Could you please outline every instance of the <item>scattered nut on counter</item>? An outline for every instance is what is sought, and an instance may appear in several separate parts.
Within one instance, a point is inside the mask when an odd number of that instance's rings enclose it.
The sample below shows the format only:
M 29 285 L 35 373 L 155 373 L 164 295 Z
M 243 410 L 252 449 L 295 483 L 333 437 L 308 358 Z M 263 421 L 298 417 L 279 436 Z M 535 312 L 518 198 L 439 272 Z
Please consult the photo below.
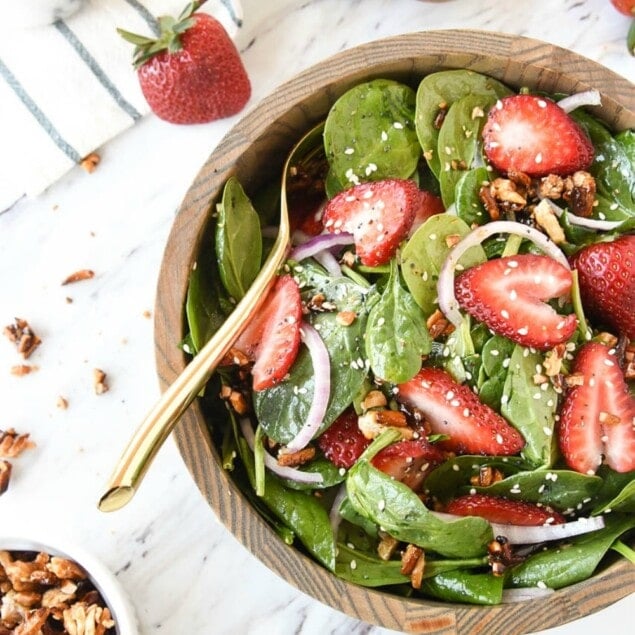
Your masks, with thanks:
M 30 440 L 28 433 L 22 434 L 18 433 L 13 427 L 6 430 L 0 429 L 0 495 L 4 494 L 8 489 L 11 477 L 12 469 L 12 464 L 6 459 L 18 457 L 24 451 L 35 447 L 35 443 Z M 1 567 L 0 568 L 0 583 L 2 582 Z M 2 614 L 2 607 L 0 604 L 0 617 Z M 2 631 L 0 629 L 0 635 L 2 635 Z
M 94 271 L 87 269 L 83 269 L 74 272 L 67 276 L 61 284 L 64 286 L 70 284 L 80 281 L 94 278 Z
M 21 318 L 16 317 L 13 324 L 5 326 L 3 330 L 4 335 L 12 342 L 14 343 L 19 354 L 26 360 L 40 344 L 41 340 L 35 333 L 26 320 Z
M 101 158 L 99 154 L 95 152 L 91 152 L 80 160 L 80 165 L 84 170 L 90 174 L 94 172 L 101 160 Z
M 86 572 L 73 560 L 41 552 L 0 550 L 0 598 L 2 610 L 0 614 L 0 635 L 16 633 L 27 635 L 62 633 L 70 635 L 90 634 L 99 635 L 110 635 L 115 633 L 115 623 L 108 607 Z
M 98 368 L 93 369 L 93 386 L 96 394 L 99 395 L 104 393 L 108 391 L 109 387 L 106 381 L 107 376 L 105 372 Z

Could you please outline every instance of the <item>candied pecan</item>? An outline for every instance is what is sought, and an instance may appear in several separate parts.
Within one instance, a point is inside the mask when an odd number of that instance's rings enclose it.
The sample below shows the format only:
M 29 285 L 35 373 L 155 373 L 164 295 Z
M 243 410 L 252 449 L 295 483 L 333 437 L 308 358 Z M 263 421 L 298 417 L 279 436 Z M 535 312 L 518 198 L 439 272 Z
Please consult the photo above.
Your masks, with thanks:
M 527 204 L 526 197 L 520 192 L 517 184 L 512 180 L 499 177 L 492 181 L 489 186 L 490 192 L 500 207 L 506 211 L 519 211 L 525 208 Z
M 491 567 L 494 576 L 502 576 L 509 567 L 522 561 L 523 557 L 514 553 L 511 546 L 506 538 L 502 536 L 498 536 L 488 544 L 488 561 Z
M 578 171 L 565 179 L 563 197 L 568 203 L 573 214 L 583 217 L 589 217 L 592 213 L 595 201 L 596 189 L 596 185 L 594 177 L 589 173 L 585 171 Z
M 336 321 L 339 325 L 344 326 L 350 326 L 355 320 L 357 316 L 354 311 L 341 311 L 336 314 Z
M 387 534 L 381 534 L 381 539 L 377 547 L 377 552 L 380 559 L 386 561 L 390 560 L 394 554 L 398 546 L 399 541 L 393 537 Z
M 22 356 L 25 360 L 29 357 L 41 342 L 40 338 L 34 332 L 26 320 L 19 318 L 14 318 L 14 324 L 5 326 L 4 331 L 5 336 L 16 345 L 16 349 Z
M 406 416 L 403 412 L 399 412 L 386 409 L 380 409 L 376 410 L 371 410 L 358 417 L 358 426 L 365 438 L 372 439 L 378 436 L 389 426 L 399 431 L 403 439 L 411 439 L 413 436 L 413 430 L 407 426 Z
M 24 376 L 30 374 L 30 373 L 38 370 L 38 366 L 31 365 L 27 364 L 21 364 L 19 365 L 15 365 L 11 367 L 10 371 L 12 375 L 17 376 Z
M 545 374 L 549 377 L 555 377 L 561 372 L 564 356 L 566 352 L 566 348 L 564 344 L 560 344 L 546 352 L 543 364 L 545 370 Z
M 426 324 L 429 332 L 432 339 L 435 339 L 441 336 L 449 335 L 455 328 L 438 308 L 428 317 Z
M 425 558 L 425 552 L 422 551 L 410 575 L 412 587 L 416 589 L 420 589 L 422 584 L 426 561 Z
M 310 446 L 294 452 L 289 452 L 282 450 L 278 453 L 277 462 L 280 466 L 296 467 L 305 463 L 311 460 L 315 457 L 315 448 Z
M 475 486 L 486 487 L 504 479 L 504 475 L 499 469 L 484 465 L 479 467 L 479 473 L 470 478 L 470 483 Z
M 535 207 L 532 213 L 532 217 L 537 225 L 543 229 L 554 243 L 559 244 L 566 242 L 566 238 L 564 232 L 552 207 L 548 200 L 544 199 Z
M 9 485 L 11 474 L 12 466 L 10 462 L 5 460 L 0 460 L 0 495 L 4 494 L 7 490 Z
M 479 199 L 485 208 L 489 215 L 491 220 L 495 221 L 499 219 L 501 215 L 501 211 L 495 198 L 490 191 L 489 183 L 488 183 L 481 186 L 478 193 Z
M 421 548 L 413 544 L 408 544 L 402 555 L 401 562 L 401 573 L 405 575 L 410 575 L 423 551 Z
M 448 110 L 448 106 L 446 102 L 442 102 L 438 105 L 439 109 L 436 114 L 433 123 L 433 127 L 438 130 L 440 129 L 447 114 Z
M 386 397 L 382 391 L 378 390 L 373 390 L 369 392 L 361 403 L 362 409 L 364 410 L 368 410 L 372 408 L 384 407 L 388 404 Z
M 35 445 L 29 438 L 29 433 L 22 434 L 18 434 L 15 429 L 11 428 L 5 431 L 0 430 L 0 457 L 10 458 L 14 458 L 20 455 L 25 450 L 35 447 Z
M 624 357 L 624 368 L 625 378 L 628 380 L 635 379 L 635 346 L 631 345 L 627 345 L 625 350 Z
M 564 190 L 564 179 L 558 175 L 554 174 L 550 174 L 541 178 L 537 186 L 537 194 L 539 198 L 548 198 L 554 200 L 560 199 Z

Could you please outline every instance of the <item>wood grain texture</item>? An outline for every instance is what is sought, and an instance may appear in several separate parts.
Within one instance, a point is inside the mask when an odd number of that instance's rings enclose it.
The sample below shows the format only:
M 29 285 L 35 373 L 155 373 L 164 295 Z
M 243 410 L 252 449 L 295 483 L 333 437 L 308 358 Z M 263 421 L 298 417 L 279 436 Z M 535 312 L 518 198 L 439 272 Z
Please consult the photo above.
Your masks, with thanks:
M 158 281 L 155 325 L 156 363 L 162 390 L 170 384 L 187 363 L 177 344 L 186 330 L 183 310 L 189 272 L 197 257 L 198 245 L 212 204 L 229 175 L 236 175 L 249 194 L 265 180 L 278 179 L 286 153 L 297 138 L 324 117 L 332 103 L 353 84 L 375 77 L 390 77 L 416 85 L 423 75 L 442 69 L 465 68 L 486 73 L 516 88 L 526 85 L 545 91 L 570 93 L 593 88 L 601 92 L 604 106 L 598 114 L 614 129 L 635 128 L 635 87 L 624 78 L 590 60 L 555 46 L 522 37 L 478 31 L 453 30 L 416 33 L 382 39 L 341 53 L 305 71 L 267 97 L 227 134 L 196 176 L 183 201 L 167 243 Z M 557 592 L 540 601 L 539 607 L 525 603 L 487 608 L 402 598 L 348 584 L 336 578 L 300 552 L 285 545 L 248 503 L 221 466 L 197 403 L 186 412 L 174 433 L 182 457 L 206 500 L 219 518 L 241 543 L 280 576 L 316 599 L 350 615 L 378 625 L 407 632 L 440 634 L 478 633 L 514 635 L 552 627 L 583 616 L 612 604 L 635 589 L 635 569 L 623 560 L 601 571 L 592 579 Z

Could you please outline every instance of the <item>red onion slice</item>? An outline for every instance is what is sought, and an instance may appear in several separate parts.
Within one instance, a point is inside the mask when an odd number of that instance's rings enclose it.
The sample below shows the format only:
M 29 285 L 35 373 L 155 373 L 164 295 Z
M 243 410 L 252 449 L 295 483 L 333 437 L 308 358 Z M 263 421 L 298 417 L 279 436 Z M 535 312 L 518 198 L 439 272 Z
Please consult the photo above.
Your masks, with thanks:
M 293 452 L 298 451 L 307 446 L 322 423 L 327 408 L 330 395 L 330 361 L 328 352 L 324 343 L 317 331 L 309 323 L 303 323 L 300 330 L 302 340 L 309 350 L 313 368 L 314 384 L 313 399 L 306 420 L 297 435 L 287 445 L 287 449 Z
M 533 544 L 563 539 L 595 531 L 604 528 L 605 524 L 602 516 L 584 517 L 577 520 L 559 524 L 532 526 L 511 525 L 495 523 L 490 523 L 495 536 L 504 536 L 510 544 Z M 443 521 L 455 521 L 466 517 L 457 515 L 438 512 L 430 512 Z
M 542 233 L 534 228 L 514 221 L 495 221 L 476 228 L 454 246 L 446 258 L 440 272 L 437 285 L 439 308 L 444 314 L 457 328 L 461 325 L 462 319 L 458 302 L 455 297 L 454 282 L 455 269 L 460 259 L 466 251 L 494 234 L 503 233 L 513 234 L 532 241 L 547 255 L 570 270 L 570 266 L 564 253 L 547 237 Z
M 283 478 L 302 483 L 312 484 L 313 483 L 322 483 L 323 479 L 322 475 L 318 473 L 306 472 L 293 468 L 285 466 L 280 466 L 272 455 L 265 451 L 264 454 L 264 462 L 266 467 L 272 472 Z M 255 434 L 252 428 L 249 419 L 241 419 L 239 423 L 243 435 L 252 453 L 255 448 Z
M 601 106 L 601 96 L 598 90 L 587 90 L 564 98 L 557 102 L 558 106 L 568 114 L 577 108 L 585 106 Z
M 593 230 L 604 231 L 610 231 L 620 226 L 623 221 L 608 221 L 581 217 L 572 213 L 568 215 L 568 221 L 571 225 L 575 225 Z M 546 198 L 541 200 L 546 200 L 558 218 L 560 218 L 565 211 L 551 200 Z
M 347 489 L 345 484 L 342 483 L 333 501 L 329 514 L 329 521 L 335 538 L 337 538 L 338 529 L 342 519 L 339 511 L 341 504 L 347 495 Z
M 342 232 L 338 234 L 321 234 L 310 239 L 294 248 L 290 253 L 289 258 L 299 262 L 307 258 L 314 256 L 320 252 L 327 251 L 338 246 L 353 244 L 354 240 L 352 234 Z
M 336 278 L 342 276 L 342 271 L 340 266 L 335 256 L 327 250 L 315 254 L 314 258 L 324 267 L 331 277 L 335 277 Z

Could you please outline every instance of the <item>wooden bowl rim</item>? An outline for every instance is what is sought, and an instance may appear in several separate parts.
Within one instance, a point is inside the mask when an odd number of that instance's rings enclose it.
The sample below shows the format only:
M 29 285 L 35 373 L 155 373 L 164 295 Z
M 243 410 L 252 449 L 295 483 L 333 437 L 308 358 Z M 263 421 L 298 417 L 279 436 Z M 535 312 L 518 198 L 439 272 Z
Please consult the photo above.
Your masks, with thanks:
M 599 88 L 605 105 L 612 113 L 612 124 L 620 128 L 635 127 L 635 87 L 623 77 L 593 61 L 558 46 L 516 35 L 466 29 L 452 29 L 404 34 L 380 39 L 343 51 L 311 67 L 285 83 L 260 102 L 227 133 L 199 171 L 182 202 L 167 241 L 158 279 L 155 316 L 155 343 L 157 374 L 163 391 L 186 366 L 186 356 L 176 347 L 185 329 L 183 310 L 187 281 L 210 206 L 245 151 L 293 108 L 302 111 L 318 91 L 327 92 L 336 86 L 354 83 L 369 75 L 380 76 L 383 69 L 398 63 L 402 71 L 421 60 L 440 69 L 467 67 L 477 71 L 495 64 L 495 72 L 482 70 L 504 81 L 510 66 L 522 66 L 521 76 L 514 83 L 518 88 L 527 77 L 551 86 L 564 80 L 570 91 Z M 247 501 L 222 467 L 212 444 L 198 403 L 192 405 L 174 430 L 175 442 L 187 467 L 206 500 L 229 531 L 262 562 L 288 582 L 332 608 L 377 625 L 410 632 L 443 633 L 481 632 L 513 634 L 553 627 L 602 609 L 628 594 L 635 584 L 635 569 L 623 561 L 614 563 L 588 580 L 555 592 L 541 600 L 539 612 L 528 602 L 487 607 L 463 605 L 397 597 L 384 592 L 360 587 L 340 580 L 298 550 L 286 546 Z M 308 129 L 315 117 L 307 113 L 304 128 Z M 332 68 L 341 69 L 344 75 L 335 79 Z M 296 139 L 304 130 L 292 130 Z

